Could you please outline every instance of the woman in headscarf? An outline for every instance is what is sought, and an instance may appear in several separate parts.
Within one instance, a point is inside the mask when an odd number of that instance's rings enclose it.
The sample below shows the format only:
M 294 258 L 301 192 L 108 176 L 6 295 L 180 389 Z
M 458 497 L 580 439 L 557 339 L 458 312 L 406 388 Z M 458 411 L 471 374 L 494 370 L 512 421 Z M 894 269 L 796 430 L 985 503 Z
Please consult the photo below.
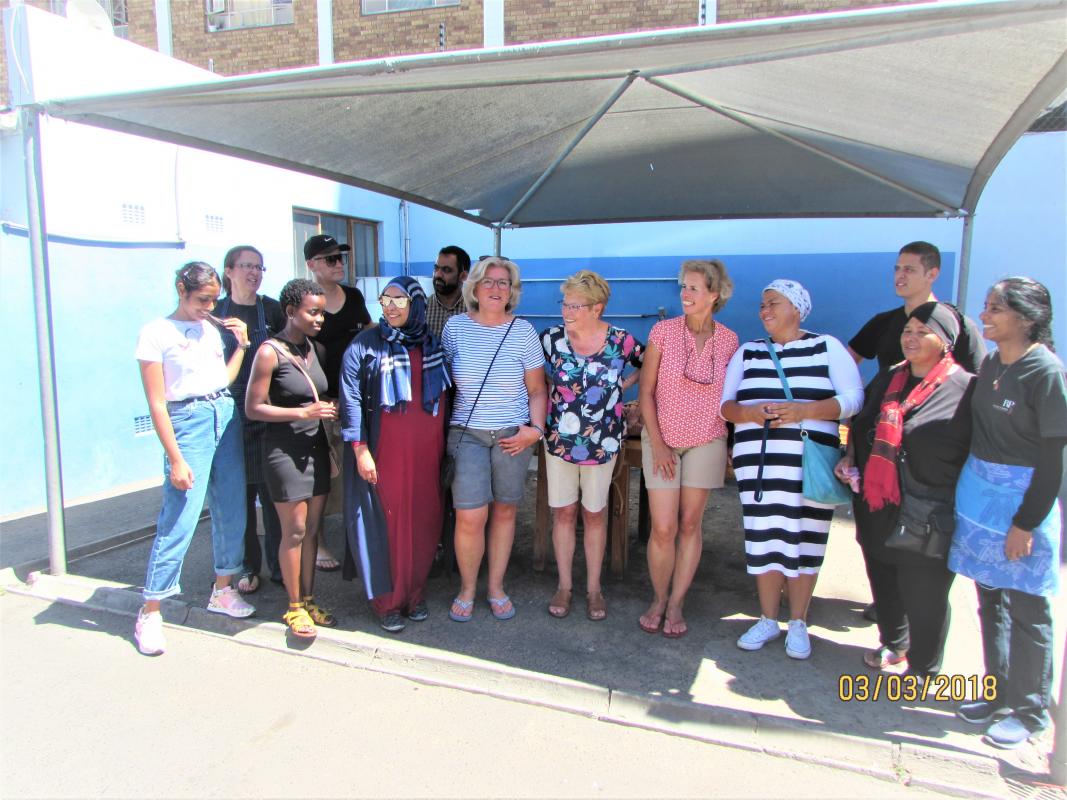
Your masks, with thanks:
M 839 446 L 838 419 L 852 417 L 862 406 L 863 390 L 857 365 L 836 337 L 804 331 L 800 326 L 811 310 L 810 294 L 798 281 L 777 279 L 762 292 L 759 315 L 768 336 L 742 345 L 727 365 L 721 415 L 736 425 L 733 460 L 743 510 L 747 570 L 756 577 L 761 617 L 736 643 L 743 650 L 758 650 L 781 634 L 777 619 L 783 587 L 788 597 L 789 625 L 785 643 L 786 655 L 796 659 L 807 659 L 812 651 L 806 625 L 807 611 L 825 551 L 833 507 L 803 497 L 802 453 L 806 436 L 822 445 Z M 771 353 L 772 347 L 791 391 L 786 390 Z M 762 482 L 758 481 L 762 461 Z
M 877 612 L 880 647 L 863 654 L 866 665 L 881 670 L 907 660 L 909 672 L 921 676 L 939 673 L 950 617 L 948 598 L 953 576 L 946 566 L 946 553 L 931 555 L 901 550 L 887 545 L 887 540 L 900 526 L 900 510 L 907 494 L 940 501 L 950 516 L 955 486 L 969 449 L 971 437 L 971 399 L 974 376 L 960 368 L 951 354 L 961 327 L 952 307 L 929 301 L 911 311 L 900 339 L 905 361 L 879 373 L 868 388 L 865 406 L 853 420 L 847 451 L 834 472 L 847 483 L 849 469 L 855 466 L 863 477 L 863 492 L 853 498 L 857 537 L 862 549 Z
M 415 278 L 404 276 L 389 281 L 381 295 L 382 315 L 379 324 L 360 333 L 344 354 L 340 377 L 342 436 L 346 443 L 345 498 L 346 555 L 344 577 L 351 580 L 357 563 L 368 598 L 382 628 L 395 633 L 405 629 L 405 618 L 420 622 L 429 615 L 423 594 L 440 535 L 442 520 L 442 501 L 439 474 L 448 417 L 446 392 L 451 383 L 440 341 L 426 326 L 426 294 Z

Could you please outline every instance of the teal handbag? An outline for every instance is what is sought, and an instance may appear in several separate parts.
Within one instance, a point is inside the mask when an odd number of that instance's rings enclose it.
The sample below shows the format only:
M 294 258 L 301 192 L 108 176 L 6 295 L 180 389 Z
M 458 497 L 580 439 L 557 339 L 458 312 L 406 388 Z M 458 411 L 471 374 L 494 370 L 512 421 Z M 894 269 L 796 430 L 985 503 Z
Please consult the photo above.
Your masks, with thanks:
M 807 499 L 821 504 L 838 505 L 849 503 L 851 499 L 851 492 L 848 486 L 838 480 L 833 471 L 841 456 L 839 447 L 828 446 L 815 441 L 801 423 L 801 437 L 803 441 L 802 460 L 803 496 Z M 767 348 L 777 371 L 788 400 L 793 402 L 793 396 L 771 340 L 766 339 Z

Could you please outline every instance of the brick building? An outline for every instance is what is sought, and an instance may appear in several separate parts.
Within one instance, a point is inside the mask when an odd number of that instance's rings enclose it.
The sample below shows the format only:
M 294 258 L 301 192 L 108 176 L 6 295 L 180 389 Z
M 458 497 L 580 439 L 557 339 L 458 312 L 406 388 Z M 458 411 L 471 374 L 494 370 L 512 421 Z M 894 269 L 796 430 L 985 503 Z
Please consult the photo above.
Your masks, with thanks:
M 407 54 L 517 44 L 891 4 L 913 0 L 220 0 L 97 0 L 112 20 L 117 34 L 138 44 L 224 75 L 231 75 Z M 62 14 L 70 0 L 21 0 L 27 4 Z M 0 53 L 2 104 L 7 104 L 7 53 Z

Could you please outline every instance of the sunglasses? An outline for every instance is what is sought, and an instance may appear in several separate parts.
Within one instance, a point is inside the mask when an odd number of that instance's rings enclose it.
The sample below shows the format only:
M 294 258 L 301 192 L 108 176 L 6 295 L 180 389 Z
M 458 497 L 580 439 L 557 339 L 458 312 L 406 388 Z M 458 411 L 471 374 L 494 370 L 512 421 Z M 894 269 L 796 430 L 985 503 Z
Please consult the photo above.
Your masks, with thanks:
M 715 364 L 714 351 L 712 354 L 711 363 L 711 367 L 708 375 L 709 379 L 692 374 L 690 370 L 690 357 L 696 353 L 687 349 L 685 363 L 683 369 L 683 377 L 699 385 L 714 385 Z
M 407 308 L 410 302 L 410 297 L 397 297 L 382 295 L 378 299 L 383 309 L 388 306 L 391 305 L 400 310 Z
M 328 264 L 333 264 L 344 263 L 347 258 L 347 253 L 338 253 L 329 255 L 316 256 L 311 259 L 313 261 L 322 261 Z

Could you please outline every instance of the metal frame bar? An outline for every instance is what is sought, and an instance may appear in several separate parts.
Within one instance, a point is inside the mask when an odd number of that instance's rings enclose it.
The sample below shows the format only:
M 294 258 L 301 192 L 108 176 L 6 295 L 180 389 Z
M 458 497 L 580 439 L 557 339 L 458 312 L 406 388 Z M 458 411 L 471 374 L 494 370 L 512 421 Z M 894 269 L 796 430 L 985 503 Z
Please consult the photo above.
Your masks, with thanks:
M 50 573 L 54 575 L 66 574 L 67 567 L 58 404 L 51 309 L 51 300 L 40 141 L 40 108 L 23 105 L 19 110 L 24 160 L 29 248 L 34 295 L 35 324 L 43 438 Z
M 966 313 L 967 296 L 969 285 L 970 260 L 972 247 L 974 215 L 969 214 L 964 217 L 958 268 L 956 295 L 956 304 L 961 314 Z
M 500 223 L 501 226 L 509 224 L 512 219 L 551 176 L 566 158 L 573 151 L 625 92 L 637 77 L 638 73 L 634 71 L 629 74 L 587 121 L 576 135 L 562 150 L 553 161 L 502 219 Z
M 949 202 L 926 194 L 827 151 L 816 146 L 757 122 L 747 115 L 739 112 L 732 111 L 717 103 L 669 81 L 659 78 L 651 77 L 646 79 L 648 83 L 690 101 L 754 130 L 804 150 L 890 188 L 905 194 L 950 216 L 959 215 L 959 210 Z

